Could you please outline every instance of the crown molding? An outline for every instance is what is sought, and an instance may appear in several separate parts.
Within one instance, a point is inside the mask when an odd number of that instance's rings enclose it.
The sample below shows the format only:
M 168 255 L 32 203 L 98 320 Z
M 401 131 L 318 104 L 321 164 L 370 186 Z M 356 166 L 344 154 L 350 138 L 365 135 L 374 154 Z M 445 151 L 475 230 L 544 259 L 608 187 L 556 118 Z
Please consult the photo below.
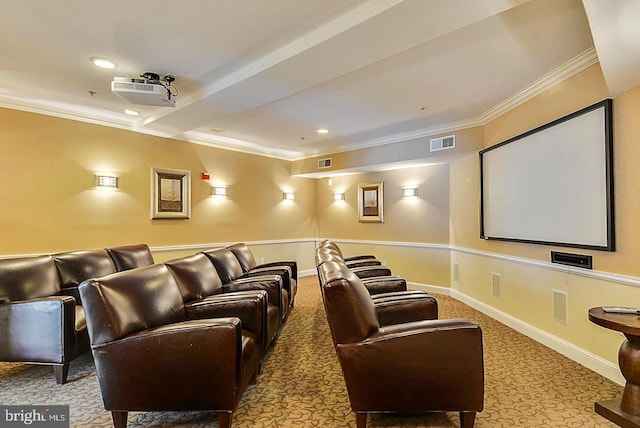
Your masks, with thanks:
M 477 117 L 460 121 L 448 123 L 401 133 L 365 140 L 360 143 L 341 146 L 333 150 L 316 152 L 304 158 L 309 158 L 350 151 L 406 141 L 485 125 L 498 117 L 540 94 L 599 61 L 594 48 L 590 48 L 534 82 Z
M 538 95 L 564 81 L 583 70 L 594 64 L 598 63 L 598 57 L 595 48 L 590 48 L 531 84 L 478 117 L 478 121 L 484 125 Z
M 49 102 L 41 100 L 26 99 L 4 95 L 0 95 L 0 107 L 5 108 L 24 111 L 78 121 L 123 129 L 133 129 L 136 122 L 125 115 L 120 115 L 106 112 L 101 110 L 84 108 L 80 109 L 75 106 L 59 103 Z
M 175 137 L 191 143 L 232 151 L 272 158 L 287 160 L 293 160 L 298 153 L 293 151 L 258 147 L 256 144 L 247 142 L 243 140 L 221 136 L 215 136 L 204 133 L 196 132 L 191 131 L 183 134 L 179 137 Z

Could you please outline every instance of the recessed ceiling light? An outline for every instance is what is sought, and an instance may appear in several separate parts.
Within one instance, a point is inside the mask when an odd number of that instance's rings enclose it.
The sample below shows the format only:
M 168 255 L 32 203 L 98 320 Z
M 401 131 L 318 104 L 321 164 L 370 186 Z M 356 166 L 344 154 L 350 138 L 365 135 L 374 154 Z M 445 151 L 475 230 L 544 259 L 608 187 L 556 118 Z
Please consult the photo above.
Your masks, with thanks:
M 124 113 L 131 116 L 138 116 L 139 114 L 139 112 L 131 109 L 126 109 L 125 108 Z
M 93 64 L 101 68 L 108 69 L 113 69 L 115 66 L 114 62 L 111 61 L 105 58 L 97 57 L 93 57 L 89 59 Z
M 317 133 L 322 134 L 327 134 L 329 132 L 328 129 L 320 128 L 322 129 L 317 129 Z

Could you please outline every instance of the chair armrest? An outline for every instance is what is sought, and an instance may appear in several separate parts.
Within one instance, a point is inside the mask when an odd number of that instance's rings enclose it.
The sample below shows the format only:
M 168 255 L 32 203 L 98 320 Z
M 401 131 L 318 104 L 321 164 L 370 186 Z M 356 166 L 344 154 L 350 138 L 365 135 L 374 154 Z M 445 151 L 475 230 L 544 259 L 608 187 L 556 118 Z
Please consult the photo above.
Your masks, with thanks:
M 241 321 L 237 318 L 219 318 L 213 319 L 184 321 L 138 332 L 119 340 L 98 345 L 92 348 L 104 401 L 105 409 L 135 409 L 146 410 L 175 408 L 175 403 L 188 403 L 195 409 L 232 409 L 241 371 Z M 174 388 L 168 378 L 180 379 L 181 384 L 188 385 L 188 388 Z
M 277 266 L 285 266 L 291 269 L 291 275 L 293 279 L 297 281 L 297 262 L 292 260 L 284 260 L 282 261 L 267 262 L 260 264 L 255 267 L 257 269 L 261 268 L 265 268 Z
M 346 266 L 350 268 L 366 266 L 382 266 L 382 262 L 378 260 L 374 259 L 357 259 L 359 260 L 346 261 L 344 262 Z
M 75 299 L 68 296 L 52 296 L 46 297 L 5 303 L 0 305 L 0 335 L 3 343 L 0 347 L 0 361 L 22 361 L 63 363 L 65 358 L 65 352 L 73 354 L 73 344 L 75 340 Z
M 361 267 L 357 267 L 349 269 L 356 274 L 360 278 L 367 278 L 385 276 L 392 276 L 391 270 L 387 267 L 379 266 L 363 266 Z
M 244 273 L 240 278 L 246 278 L 264 275 L 277 275 L 282 277 L 285 289 L 289 290 L 292 274 L 291 269 L 287 266 L 281 266 L 276 266 L 260 268 L 254 268 L 249 271 Z
M 233 292 L 253 290 L 263 290 L 267 292 L 268 301 L 272 304 L 277 306 L 282 314 L 284 310 L 283 303 L 283 281 L 281 276 L 275 275 L 262 275 L 258 276 L 255 276 L 237 279 L 222 286 L 225 292 Z
M 409 294 L 405 296 L 390 296 L 373 300 L 380 326 L 386 326 L 424 320 L 433 320 L 438 318 L 438 308 L 436 299 L 425 293 L 419 294 Z
M 375 302 L 376 300 L 393 298 L 397 297 L 400 298 L 404 298 L 409 296 L 413 296 L 415 295 L 420 296 L 429 295 L 426 292 L 417 290 L 408 290 L 404 291 L 397 291 L 393 292 L 383 293 L 376 294 L 371 296 L 371 299 Z M 366 280 L 363 280 L 363 284 Z
M 345 262 L 357 260 L 374 259 L 375 261 L 376 257 L 373 255 L 368 255 L 364 254 L 366 255 L 357 255 L 353 256 L 345 257 L 343 259 Z
M 74 286 L 70 287 L 66 287 L 62 288 L 58 294 L 58 295 L 63 296 L 69 296 L 74 298 L 76 302 L 76 304 L 81 304 L 81 297 L 79 291 L 78 286 Z
M 362 282 L 372 296 L 382 293 L 399 292 L 406 292 L 407 290 L 406 280 L 404 278 L 397 276 L 375 276 L 373 277 L 362 278 Z
M 482 333 L 478 325 L 468 320 L 453 319 L 416 322 L 381 328 L 379 332 L 361 342 L 336 345 L 342 367 L 353 410 L 374 410 L 408 411 L 420 406 L 422 410 L 470 410 L 481 411 L 483 407 L 484 379 Z
M 232 293 L 227 293 L 209 296 L 203 299 L 185 304 L 185 311 L 188 319 L 200 319 L 230 317 L 238 317 L 241 321 L 242 325 L 242 329 L 250 331 L 260 338 L 265 335 L 267 294 L 265 290 L 253 290 L 244 292 Z

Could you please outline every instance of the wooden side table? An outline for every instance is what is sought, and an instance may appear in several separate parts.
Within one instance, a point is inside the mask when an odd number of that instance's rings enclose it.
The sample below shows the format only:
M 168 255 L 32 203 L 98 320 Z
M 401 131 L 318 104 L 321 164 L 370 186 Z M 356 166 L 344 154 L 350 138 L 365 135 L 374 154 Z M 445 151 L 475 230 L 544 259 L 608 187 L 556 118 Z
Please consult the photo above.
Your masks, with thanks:
M 624 428 L 640 428 L 640 316 L 633 314 L 607 313 L 600 307 L 589 309 L 589 320 L 598 325 L 613 330 L 621 332 L 625 335 L 626 339 L 622 344 L 619 351 L 619 363 L 622 374 L 626 380 L 624 391 L 622 398 L 598 402 L 595 403 L 595 412 Z

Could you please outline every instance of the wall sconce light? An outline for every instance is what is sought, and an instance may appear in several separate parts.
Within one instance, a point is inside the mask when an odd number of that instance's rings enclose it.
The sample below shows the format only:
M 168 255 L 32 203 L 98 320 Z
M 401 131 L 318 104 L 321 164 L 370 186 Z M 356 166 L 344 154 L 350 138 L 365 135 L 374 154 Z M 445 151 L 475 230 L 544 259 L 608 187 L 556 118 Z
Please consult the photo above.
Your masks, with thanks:
M 409 187 L 411 188 L 406 188 L 402 189 L 402 197 L 407 198 L 413 197 L 417 197 L 418 193 L 418 189 L 415 187 Z
M 118 177 L 101 175 L 94 175 L 94 187 L 113 189 L 118 189 Z
M 292 192 L 283 192 L 283 200 L 289 201 L 293 201 L 294 199 L 294 193 Z
M 215 196 L 228 196 L 228 194 L 227 187 L 221 186 L 216 186 L 212 187 L 212 195 Z
M 345 193 L 337 192 L 335 193 L 334 194 L 334 201 L 344 201 L 345 199 Z

